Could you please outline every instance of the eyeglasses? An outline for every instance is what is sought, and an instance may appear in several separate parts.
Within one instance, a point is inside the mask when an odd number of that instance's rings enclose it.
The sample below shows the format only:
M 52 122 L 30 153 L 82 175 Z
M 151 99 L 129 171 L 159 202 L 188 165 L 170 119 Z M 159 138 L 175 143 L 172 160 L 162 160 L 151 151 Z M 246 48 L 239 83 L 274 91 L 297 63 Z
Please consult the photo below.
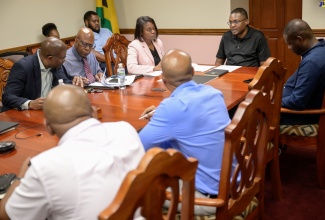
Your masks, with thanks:
M 245 19 L 239 20 L 240 21 L 236 20 L 227 22 L 227 23 L 230 27 L 232 24 L 237 25 L 241 22 L 247 19 L 246 17 Z
M 82 39 L 81 41 L 79 37 L 77 38 L 83 47 L 85 48 L 90 47 L 88 48 L 93 49 L 97 46 L 94 44 L 89 44 L 85 42 L 83 42 Z

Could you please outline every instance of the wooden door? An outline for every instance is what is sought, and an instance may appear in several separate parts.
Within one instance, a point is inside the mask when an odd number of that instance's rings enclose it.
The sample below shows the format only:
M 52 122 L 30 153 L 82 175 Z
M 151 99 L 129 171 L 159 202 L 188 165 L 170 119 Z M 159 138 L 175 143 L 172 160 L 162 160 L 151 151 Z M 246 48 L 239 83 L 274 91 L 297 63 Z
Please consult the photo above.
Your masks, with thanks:
M 272 56 L 282 61 L 287 70 L 286 78 L 293 74 L 298 67 L 301 59 L 301 57 L 293 53 L 287 46 L 283 39 L 283 30 L 288 21 L 294 18 L 302 18 L 302 0 L 249 0 L 249 16 L 250 24 L 254 27 L 262 31 L 268 39 L 269 46 L 271 51 L 271 56 Z

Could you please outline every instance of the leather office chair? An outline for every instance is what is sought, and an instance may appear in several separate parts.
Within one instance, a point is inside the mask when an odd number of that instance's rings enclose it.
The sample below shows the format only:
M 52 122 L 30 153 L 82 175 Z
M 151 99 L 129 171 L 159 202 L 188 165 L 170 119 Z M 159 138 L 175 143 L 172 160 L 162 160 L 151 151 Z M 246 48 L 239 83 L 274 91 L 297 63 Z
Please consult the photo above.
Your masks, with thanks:
M 295 146 L 304 147 L 309 146 L 316 147 L 317 151 L 316 160 L 317 158 L 317 172 L 319 184 L 321 189 L 325 189 L 325 136 L 324 138 L 325 130 L 325 92 L 321 109 L 305 110 L 297 111 L 284 108 L 281 108 L 281 113 L 294 114 L 312 114 L 319 115 L 320 119 L 318 124 L 302 125 L 280 125 L 280 144 L 290 146 Z
M 2 97 L 3 91 L 8 79 L 8 76 L 12 67 L 14 63 L 11 60 L 7 59 L 0 58 L 0 106 L 2 106 L 1 100 L 2 102 Z
M 14 63 L 21 59 L 22 58 L 28 56 L 28 53 L 27 52 L 17 51 L 13 51 L 11 52 L 7 52 L 0 54 L 0 58 L 7 59 L 9 59 Z
M 195 158 L 186 158 L 179 151 L 172 149 L 164 150 L 160 148 L 151 148 L 145 155 L 136 169 L 128 173 L 123 182 L 114 200 L 99 216 L 99 220 L 129 219 L 133 219 L 133 215 L 139 206 L 141 209 L 141 215 L 147 219 L 153 219 L 158 220 L 163 219 L 162 208 L 166 197 L 165 192 L 166 188 L 170 186 L 172 188 L 173 194 L 171 206 L 165 219 L 175 219 L 175 215 L 177 211 L 177 207 L 179 199 L 179 179 L 183 180 L 182 199 L 182 219 L 186 220 L 194 218 L 194 208 L 193 204 L 194 196 L 194 180 L 198 162 Z
M 264 213 L 264 181 L 266 153 L 266 147 L 269 137 L 268 137 L 270 126 L 269 118 L 271 113 L 270 98 L 258 90 L 250 90 L 244 101 L 240 103 L 234 116 L 231 122 L 225 129 L 225 141 L 220 178 L 218 196 L 217 198 L 194 198 L 194 205 L 200 205 L 216 207 L 216 215 L 206 216 L 195 216 L 196 220 L 204 220 L 219 219 L 223 220 L 238 219 L 253 219 L 262 218 Z M 234 170 L 232 163 L 235 158 L 238 163 Z M 241 176 L 240 180 L 236 182 L 239 176 Z
M 130 41 L 127 40 L 124 36 L 120 35 L 117 33 L 115 33 L 108 39 L 103 49 L 104 52 L 106 65 L 107 75 L 110 76 L 117 73 L 118 64 L 122 62 L 125 69 L 127 66 L 128 44 L 129 46 Z M 114 69 L 112 69 L 112 64 L 114 64 Z
M 257 74 L 255 76 L 248 86 L 249 90 L 256 89 L 261 91 L 269 96 L 271 105 L 272 112 L 270 120 L 271 121 L 270 126 L 269 143 L 267 146 L 267 153 L 266 162 L 270 165 L 271 173 L 271 178 L 273 193 L 276 199 L 282 199 L 282 192 L 280 172 L 279 163 L 279 127 L 280 111 L 282 99 L 282 93 L 283 89 L 286 70 L 281 62 L 275 58 L 271 57 L 266 60 L 266 61 L 258 70 Z

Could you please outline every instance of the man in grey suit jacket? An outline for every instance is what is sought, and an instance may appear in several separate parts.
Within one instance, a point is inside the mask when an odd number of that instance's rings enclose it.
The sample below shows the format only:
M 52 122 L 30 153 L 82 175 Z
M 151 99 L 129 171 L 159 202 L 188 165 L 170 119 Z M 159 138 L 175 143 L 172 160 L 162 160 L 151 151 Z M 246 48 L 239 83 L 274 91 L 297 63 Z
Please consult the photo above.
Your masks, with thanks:
M 82 80 L 77 77 L 73 78 L 67 75 L 65 70 L 61 67 L 65 59 L 67 49 L 65 44 L 60 39 L 49 37 L 42 42 L 41 47 L 34 55 L 23 58 L 14 64 L 10 72 L 6 86 L 5 86 L 2 98 L 3 105 L 7 108 L 12 108 L 20 110 L 31 109 L 42 109 L 43 105 L 44 99 L 52 88 L 57 85 L 59 79 L 63 79 L 64 83 L 72 84 L 83 86 Z

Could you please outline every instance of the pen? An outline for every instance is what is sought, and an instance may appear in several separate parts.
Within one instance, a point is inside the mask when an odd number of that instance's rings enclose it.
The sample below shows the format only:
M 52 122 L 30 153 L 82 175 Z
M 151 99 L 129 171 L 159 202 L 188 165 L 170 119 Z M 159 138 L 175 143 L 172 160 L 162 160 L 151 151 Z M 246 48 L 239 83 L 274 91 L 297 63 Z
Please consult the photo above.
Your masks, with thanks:
M 145 114 L 139 118 L 139 120 L 143 119 L 149 116 L 149 114 L 153 114 L 155 111 L 155 109 Z

